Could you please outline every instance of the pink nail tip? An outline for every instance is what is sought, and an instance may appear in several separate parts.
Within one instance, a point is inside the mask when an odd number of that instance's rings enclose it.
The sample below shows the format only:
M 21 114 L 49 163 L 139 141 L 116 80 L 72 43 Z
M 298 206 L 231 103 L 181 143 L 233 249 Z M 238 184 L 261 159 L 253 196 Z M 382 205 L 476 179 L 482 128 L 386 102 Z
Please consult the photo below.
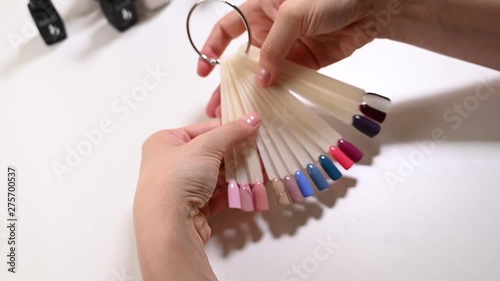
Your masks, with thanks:
M 354 145 L 346 140 L 344 139 L 339 139 L 337 143 L 340 150 L 346 154 L 351 160 L 355 162 L 359 162 L 363 157 L 363 152 Z
M 253 199 L 253 194 L 250 187 L 247 183 L 241 183 L 239 188 L 239 192 L 241 205 L 241 210 L 248 212 L 251 212 L 255 210 Z
M 240 209 L 242 208 L 241 204 L 239 187 L 238 187 L 237 183 L 233 180 L 231 180 L 228 185 L 228 196 L 229 208 Z
M 255 210 L 260 211 L 265 211 L 269 210 L 269 204 L 266 189 L 262 182 L 256 182 L 252 190 L 253 191 L 255 206 Z

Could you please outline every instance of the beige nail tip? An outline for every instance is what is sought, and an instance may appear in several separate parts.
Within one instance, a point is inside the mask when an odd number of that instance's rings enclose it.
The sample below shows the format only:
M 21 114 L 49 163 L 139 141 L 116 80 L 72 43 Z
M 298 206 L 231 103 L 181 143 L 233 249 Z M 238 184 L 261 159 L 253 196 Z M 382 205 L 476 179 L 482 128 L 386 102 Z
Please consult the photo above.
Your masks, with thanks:
M 271 179 L 271 185 L 276 196 L 278 204 L 283 205 L 289 205 L 292 203 L 291 202 L 290 198 L 289 198 L 284 185 L 283 182 L 277 179 L 273 179 L 272 181 Z

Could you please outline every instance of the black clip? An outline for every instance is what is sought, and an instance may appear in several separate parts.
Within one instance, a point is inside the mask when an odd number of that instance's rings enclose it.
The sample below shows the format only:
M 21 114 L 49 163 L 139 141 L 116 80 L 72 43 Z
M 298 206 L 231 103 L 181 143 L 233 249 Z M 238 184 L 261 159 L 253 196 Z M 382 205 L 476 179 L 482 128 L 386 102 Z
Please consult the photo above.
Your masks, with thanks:
M 135 0 L 99 0 L 103 11 L 108 20 L 114 27 L 120 31 L 124 31 L 133 25 L 137 22 L 138 18 Z
M 64 24 L 61 18 L 50 0 L 30 0 L 28 7 L 32 17 L 42 37 L 47 45 L 53 44 L 63 40 L 66 38 L 66 33 Z

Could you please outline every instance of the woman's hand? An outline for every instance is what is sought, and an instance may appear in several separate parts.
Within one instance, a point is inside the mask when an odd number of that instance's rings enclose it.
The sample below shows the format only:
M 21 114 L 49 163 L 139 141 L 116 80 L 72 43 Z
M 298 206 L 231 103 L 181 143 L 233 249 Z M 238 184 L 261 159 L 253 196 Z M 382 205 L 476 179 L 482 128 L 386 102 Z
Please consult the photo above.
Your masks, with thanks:
M 376 9 L 377 0 L 286 0 L 249 0 L 240 7 L 248 20 L 253 35 L 252 44 L 261 48 L 261 52 L 258 73 L 256 73 L 257 82 L 263 86 L 269 86 L 275 81 L 286 59 L 303 65 L 310 68 L 317 69 L 329 65 L 350 55 L 358 48 L 372 41 L 375 37 L 356 36 L 360 31 L 364 31 L 366 23 L 372 19 L 371 12 Z M 232 40 L 246 31 L 243 23 L 236 12 L 231 12 L 217 23 L 201 51 L 210 57 L 219 57 Z M 212 117 L 220 115 L 220 93 L 218 88 L 207 106 L 207 114 Z M 198 74 L 205 77 L 212 71 L 213 67 L 201 58 L 198 63 Z
M 203 248 L 210 236 L 211 231 L 206 219 L 215 210 L 227 206 L 227 196 L 217 196 L 216 187 L 218 182 L 220 169 L 224 154 L 252 136 L 256 131 L 260 123 L 260 117 L 254 113 L 222 126 L 217 122 L 203 123 L 178 129 L 161 131 L 154 134 L 143 144 L 143 155 L 134 205 L 134 218 L 141 269 L 144 281 L 163 280 L 216 280 L 209 264 Z

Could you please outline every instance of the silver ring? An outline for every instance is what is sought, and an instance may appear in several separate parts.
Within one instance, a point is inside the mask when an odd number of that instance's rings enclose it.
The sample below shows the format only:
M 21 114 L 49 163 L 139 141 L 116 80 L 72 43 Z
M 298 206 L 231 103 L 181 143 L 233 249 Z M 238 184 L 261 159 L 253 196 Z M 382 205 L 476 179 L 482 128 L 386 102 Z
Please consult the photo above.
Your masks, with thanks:
M 190 19 L 192 14 L 196 7 L 197 7 L 204 2 L 220 2 L 228 5 L 234 9 L 238 13 L 244 24 L 247 31 L 248 37 L 248 42 L 247 47 L 245 52 L 249 51 L 251 44 L 251 31 L 247 20 L 245 16 L 241 10 L 235 5 L 225 0 L 200 0 L 195 3 L 189 12 L 186 23 L 186 27 L 189 40 L 191 44 L 194 49 L 202 59 L 209 63 L 209 64 L 214 65 L 220 64 L 220 59 L 215 58 L 211 58 L 201 52 L 195 45 L 192 39 L 190 31 Z

